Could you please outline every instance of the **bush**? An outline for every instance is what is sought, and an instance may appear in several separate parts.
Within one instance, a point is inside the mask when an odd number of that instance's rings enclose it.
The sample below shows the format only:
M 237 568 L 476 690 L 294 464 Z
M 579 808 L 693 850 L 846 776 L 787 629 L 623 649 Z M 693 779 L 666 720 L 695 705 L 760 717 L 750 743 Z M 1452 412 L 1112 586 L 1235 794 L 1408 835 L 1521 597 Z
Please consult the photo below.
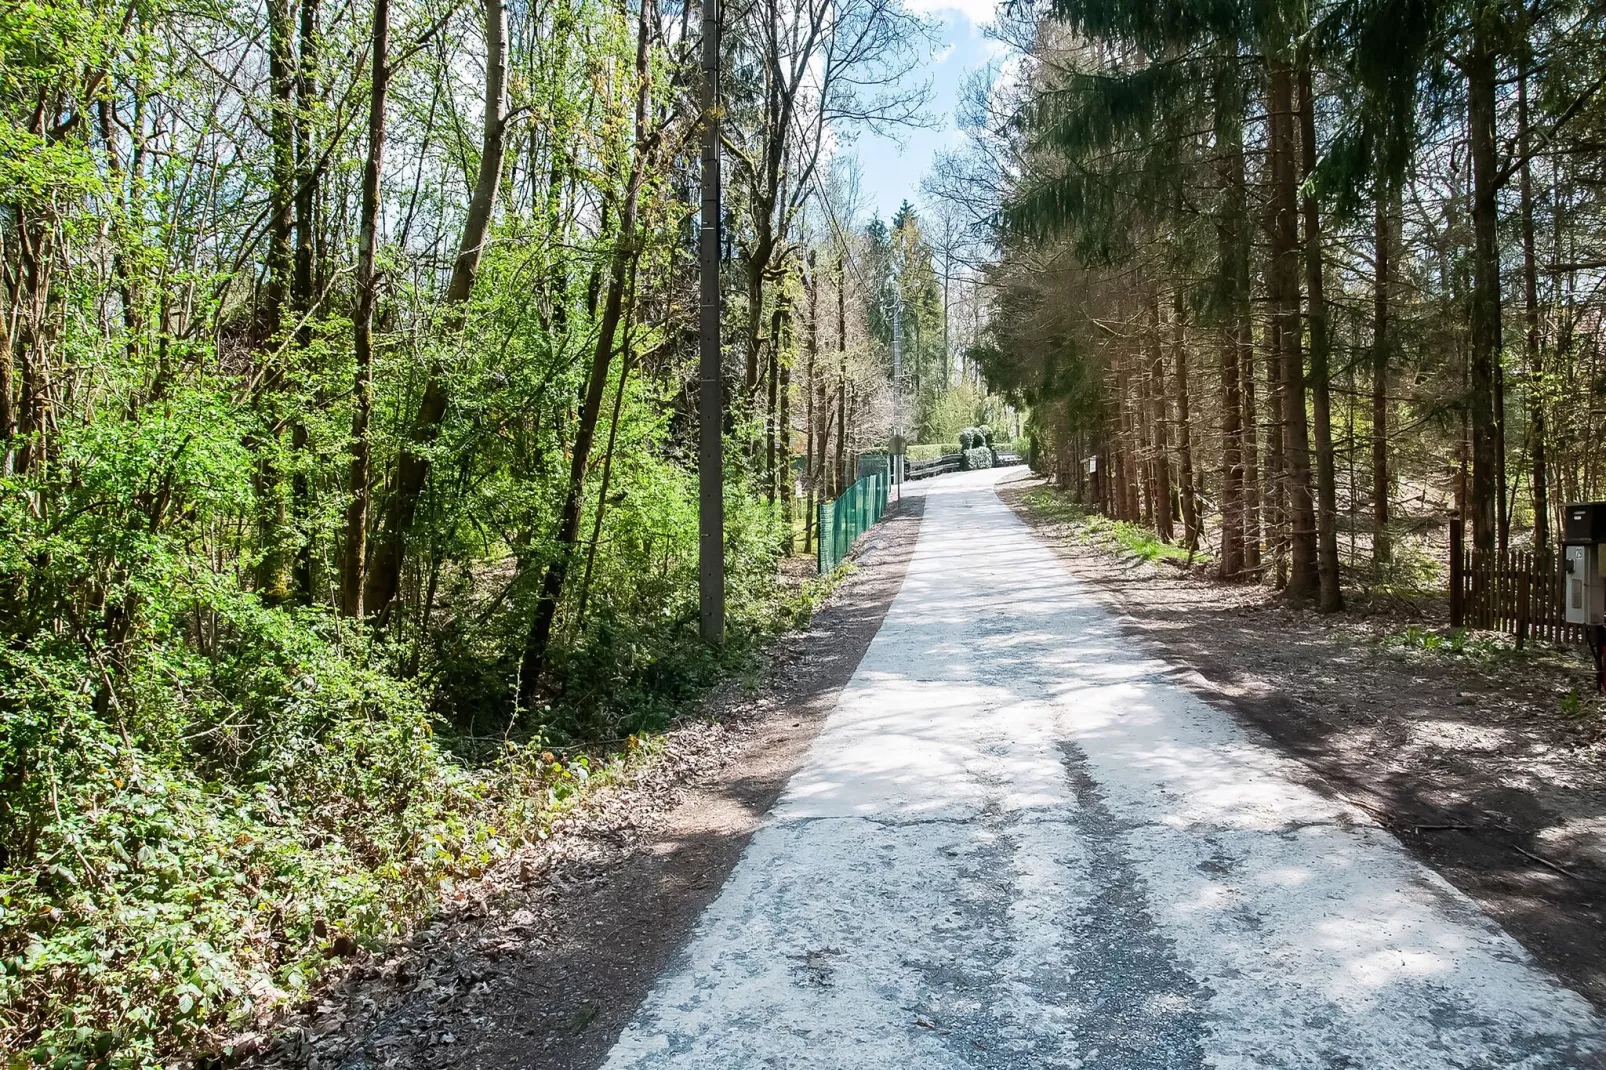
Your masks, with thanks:
M 985 426 L 978 427 L 967 427 L 960 432 L 959 438 L 961 451 L 966 451 L 977 448 L 992 446 L 992 432 Z
M 956 443 L 937 443 L 935 444 L 918 444 L 906 446 L 906 460 L 910 462 L 924 462 L 937 460 L 945 456 L 961 453 L 961 447 Z
M 916 421 L 916 433 L 925 441 L 953 441 L 961 428 L 982 426 L 1002 422 L 1005 416 L 1004 399 L 998 395 L 987 395 L 981 386 L 973 383 L 963 382 L 923 395 Z
M 0 821 L 0 1043 L 44 1065 L 82 1065 L 84 1056 L 112 1056 L 115 1065 L 143 1066 L 182 1051 L 208 1048 L 252 1014 L 306 996 L 332 950 L 374 945 L 399 934 L 434 904 L 440 886 L 479 869 L 505 850 L 529 798 L 527 760 L 473 774 L 441 751 L 415 688 L 367 665 L 373 655 L 349 628 L 327 614 L 266 609 L 243 600 L 220 606 L 218 651 L 208 660 L 155 644 L 129 670 L 149 683 L 127 691 L 126 707 L 158 707 L 183 730 L 162 738 L 145 734 L 139 719 L 94 709 L 95 665 L 70 645 L 46 641 L 0 651 L 0 768 L 8 787 Z
M 962 469 L 967 471 L 993 468 L 994 460 L 992 451 L 983 446 L 967 449 L 962 454 Z
M 325 608 L 272 605 L 248 587 L 252 560 L 214 559 L 201 535 L 245 527 L 256 513 L 239 411 L 223 398 L 191 391 L 170 398 L 138 424 L 112 419 L 63 430 L 58 453 L 68 478 L 0 475 L 0 727 L 0 1048 L 15 1066 L 149 1068 L 210 1051 L 260 1015 L 307 998 L 333 957 L 402 938 L 462 879 L 472 877 L 538 830 L 594 776 L 588 763 L 543 760 L 549 738 L 614 739 L 667 723 L 684 697 L 750 657 L 758 642 L 805 616 L 817 589 L 796 596 L 777 582 L 783 515 L 732 472 L 726 495 L 729 643 L 717 656 L 697 639 L 695 474 L 653 455 L 649 433 L 622 439 L 585 627 L 553 647 L 553 705 L 510 724 L 511 687 L 537 584 L 486 583 L 488 569 L 513 566 L 495 557 L 462 569 L 431 630 L 378 636 Z

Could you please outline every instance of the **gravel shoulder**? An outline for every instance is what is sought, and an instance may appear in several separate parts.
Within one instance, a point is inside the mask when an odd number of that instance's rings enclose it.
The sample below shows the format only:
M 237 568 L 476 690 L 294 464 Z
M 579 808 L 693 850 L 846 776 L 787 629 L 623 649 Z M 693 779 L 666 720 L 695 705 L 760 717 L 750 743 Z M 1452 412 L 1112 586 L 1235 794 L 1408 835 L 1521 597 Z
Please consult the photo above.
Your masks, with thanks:
M 757 683 L 733 681 L 661 741 L 661 750 L 623 783 L 597 791 L 554 826 L 549 840 L 529 846 L 459 895 L 439 919 L 404 947 L 356 961 L 338 984 L 277 1031 L 249 1065 L 311 1068 L 452 1067 L 584 1070 L 600 1066 L 652 982 L 679 949 L 809 747 L 899 592 L 918 535 L 925 500 L 915 491 L 896 504 L 853 551 L 854 568 L 804 630 L 777 639 Z
M 1077 577 L 1090 582 L 1122 617 L 1127 631 L 1162 646 L 1167 659 L 1193 670 L 1184 681 L 1192 690 L 1256 727 L 1311 771 L 1311 783 L 1368 811 L 1411 851 L 1479 903 L 1534 955 L 1600 1008 L 1606 1004 L 1606 757 L 1601 704 L 1587 699 L 1578 713 L 1567 713 L 1569 689 L 1587 687 L 1588 674 L 1580 658 L 1542 651 L 1471 658 L 1436 651 L 1408 650 L 1385 641 L 1411 623 L 1391 616 L 1323 615 L 1291 608 L 1266 587 L 1216 583 L 1200 571 L 1147 562 L 1079 541 L 1069 522 L 1031 506 L 1028 495 L 1045 484 L 1035 477 L 1000 484 L 999 495 L 1058 553 Z

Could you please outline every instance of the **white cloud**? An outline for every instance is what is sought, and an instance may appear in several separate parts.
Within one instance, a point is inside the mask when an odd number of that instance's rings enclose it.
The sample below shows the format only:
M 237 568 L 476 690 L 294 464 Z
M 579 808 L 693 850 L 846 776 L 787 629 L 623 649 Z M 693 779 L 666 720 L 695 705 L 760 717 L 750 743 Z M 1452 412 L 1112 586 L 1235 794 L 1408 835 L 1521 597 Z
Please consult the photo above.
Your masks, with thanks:
M 969 22 L 972 28 L 995 21 L 999 0 L 904 0 L 909 9 L 923 15 L 957 14 Z
M 945 62 L 953 53 L 956 47 L 953 43 L 949 43 L 934 53 L 931 58 L 932 65 L 936 65 Z

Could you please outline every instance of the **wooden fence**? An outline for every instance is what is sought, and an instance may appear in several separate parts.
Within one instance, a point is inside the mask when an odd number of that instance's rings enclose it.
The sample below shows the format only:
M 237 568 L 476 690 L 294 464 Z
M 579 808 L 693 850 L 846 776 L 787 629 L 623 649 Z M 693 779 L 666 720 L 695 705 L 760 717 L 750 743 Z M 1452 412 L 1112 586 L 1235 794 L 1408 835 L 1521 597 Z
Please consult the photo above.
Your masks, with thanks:
M 1519 551 L 1485 554 L 1464 547 L 1460 524 L 1451 523 L 1450 610 L 1452 625 L 1496 631 L 1516 636 L 1519 644 L 1530 638 L 1565 645 L 1587 645 L 1585 626 L 1565 622 L 1564 557 L 1559 549 L 1540 553 Z
M 904 475 L 906 480 L 911 481 L 951 472 L 958 472 L 961 468 L 961 455 L 956 453 L 941 456 L 930 461 L 906 461 Z

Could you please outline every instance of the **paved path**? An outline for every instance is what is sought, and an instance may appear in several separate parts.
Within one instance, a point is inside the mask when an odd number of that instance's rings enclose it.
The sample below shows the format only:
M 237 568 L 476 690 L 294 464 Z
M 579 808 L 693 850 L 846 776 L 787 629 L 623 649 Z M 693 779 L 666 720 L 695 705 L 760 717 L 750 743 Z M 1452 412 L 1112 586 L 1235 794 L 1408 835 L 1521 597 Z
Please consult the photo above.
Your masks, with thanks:
M 1173 668 L 1119 630 L 1113 618 L 997 498 L 990 472 L 934 480 L 919 542 L 902 591 L 809 756 L 672 969 L 661 977 L 610 1055 L 608 1070 L 1032 1068 L 1544 1068 L 1606 1065 L 1606 1027 L 1585 1001 L 1541 970 L 1515 941 L 1360 812 L 1316 793 L 1261 738 L 1175 684 Z

